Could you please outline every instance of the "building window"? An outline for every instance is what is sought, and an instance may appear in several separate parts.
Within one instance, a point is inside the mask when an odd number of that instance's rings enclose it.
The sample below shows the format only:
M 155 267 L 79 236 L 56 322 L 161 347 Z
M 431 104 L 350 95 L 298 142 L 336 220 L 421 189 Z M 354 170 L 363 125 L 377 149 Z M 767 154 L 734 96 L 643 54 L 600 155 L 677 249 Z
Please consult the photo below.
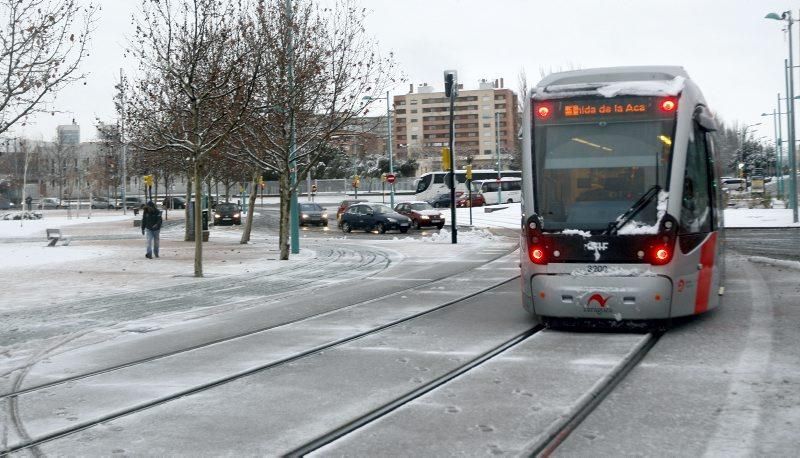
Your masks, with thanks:
M 488 149 L 485 149 L 484 152 L 484 154 L 488 154 L 486 155 L 492 154 L 492 150 Z
M 411 140 L 415 140 L 417 139 L 417 135 L 411 135 Z
M 491 126 L 491 124 L 489 123 L 484 123 L 483 126 L 485 128 L 490 128 Z
M 419 121 L 417 118 L 412 118 L 410 121 L 410 122 L 415 123 Z M 414 111 L 416 111 L 415 109 Z
M 419 111 L 416 109 L 412 109 L 411 112 L 413 114 L 417 113 Z

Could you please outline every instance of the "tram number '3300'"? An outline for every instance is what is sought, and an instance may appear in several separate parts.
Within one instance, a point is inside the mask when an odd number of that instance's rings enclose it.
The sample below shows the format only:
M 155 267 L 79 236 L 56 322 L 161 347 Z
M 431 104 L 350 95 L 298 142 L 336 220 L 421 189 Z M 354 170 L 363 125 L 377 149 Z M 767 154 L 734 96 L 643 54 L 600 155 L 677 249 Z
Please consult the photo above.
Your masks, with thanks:
M 587 269 L 588 273 L 605 273 L 608 271 L 608 267 L 605 265 L 589 265 Z

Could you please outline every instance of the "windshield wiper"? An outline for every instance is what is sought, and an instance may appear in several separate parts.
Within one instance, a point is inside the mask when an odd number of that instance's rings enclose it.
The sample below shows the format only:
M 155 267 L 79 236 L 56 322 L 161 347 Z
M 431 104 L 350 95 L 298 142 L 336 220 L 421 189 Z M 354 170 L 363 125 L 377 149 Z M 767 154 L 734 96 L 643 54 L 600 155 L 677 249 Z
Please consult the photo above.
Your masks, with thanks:
M 605 233 L 609 235 L 615 235 L 618 231 L 621 228 L 631 220 L 652 201 L 655 196 L 657 196 L 662 187 L 656 184 L 649 188 L 629 209 L 614 221 L 609 223 Z

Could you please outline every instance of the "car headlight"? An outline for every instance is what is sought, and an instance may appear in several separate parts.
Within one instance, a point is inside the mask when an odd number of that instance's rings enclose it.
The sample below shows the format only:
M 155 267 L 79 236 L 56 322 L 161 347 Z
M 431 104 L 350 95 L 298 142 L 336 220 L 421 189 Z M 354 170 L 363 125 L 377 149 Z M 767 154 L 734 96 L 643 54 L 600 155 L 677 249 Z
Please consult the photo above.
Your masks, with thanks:
M 215 213 L 215 218 L 219 218 L 222 216 L 218 213 Z
M 304 219 L 308 218 L 308 215 L 307 214 L 303 214 L 300 216 Z
M 422 215 L 420 218 L 424 220 L 426 220 L 430 219 L 429 216 L 425 215 Z
M 328 219 L 326 218 L 328 218 L 328 214 L 326 213 L 322 213 L 322 218 Z
M 387 221 L 391 223 L 395 223 L 398 221 L 394 218 L 387 218 Z
M 240 213 L 236 213 L 232 216 L 235 218 L 239 218 L 240 217 Z

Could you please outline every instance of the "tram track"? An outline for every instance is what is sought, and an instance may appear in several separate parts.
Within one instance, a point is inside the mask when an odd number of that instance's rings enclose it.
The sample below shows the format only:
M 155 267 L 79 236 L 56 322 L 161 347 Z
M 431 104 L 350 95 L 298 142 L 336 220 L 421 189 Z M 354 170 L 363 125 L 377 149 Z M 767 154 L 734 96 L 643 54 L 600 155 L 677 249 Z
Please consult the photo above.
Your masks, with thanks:
M 523 451 L 522 456 L 533 456 L 545 458 L 551 456 L 557 449 L 579 426 L 614 390 L 650 351 L 660 339 L 662 333 L 651 332 L 644 337 L 626 357 L 623 362 L 597 382 L 589 391 L 585 393 L 577 403 L 578 407 L 568 416 L 552 424 L 550 428 L 541 436 L 542 439 L 532 444 Z
M 42 435 L 30 435 L 24 428 L 24 424 L 19 417 L 17 401 L 20 397 L 70 384 L 122 370 L 214 346 L 310 320 L 329 314 L 407 294 L 411 291 L 422 289 L 455 276 L 463 276 L 463 271 L 449 275 L 445 275 L 405 289 L 397 290 L 385 295 L 283 323 L 174 351 L 107 368 L 102 369 L 19 390 L 0 396 L 0 401 L 6 400 L 11 406 L 12 423 L 17 427 L 19 435 L 23 440 L 0 453 L 10 453 L 25 449 L 36 451 L 36 447 L 40 444 L 78 432 L 107 421 L 126 416 L 190 395 L 211 389 L 242 378 L 287 364 L 297 360 L 377 333 L 432 313 L 490 290 L 517 278 L 513 277 L 450 300 L 444 303 L 364 331 L 309 348 L 304 351 L 219 378 L 154 399 L 108 413 L 83 422 Z M 497 260 L 511 252 L 513 248 L 509 251 L 492 257 L 487 263 Z
M 364 426 L 417 399 L 464 374 L 519 344 L 544 328 L 537 326 L 521 333 L 495 347 L 464 364 L 409 392 L 404 395 L 373 410 L 299 447 L 284 454 L 289 457 L 301 457 L 355 431 Z

